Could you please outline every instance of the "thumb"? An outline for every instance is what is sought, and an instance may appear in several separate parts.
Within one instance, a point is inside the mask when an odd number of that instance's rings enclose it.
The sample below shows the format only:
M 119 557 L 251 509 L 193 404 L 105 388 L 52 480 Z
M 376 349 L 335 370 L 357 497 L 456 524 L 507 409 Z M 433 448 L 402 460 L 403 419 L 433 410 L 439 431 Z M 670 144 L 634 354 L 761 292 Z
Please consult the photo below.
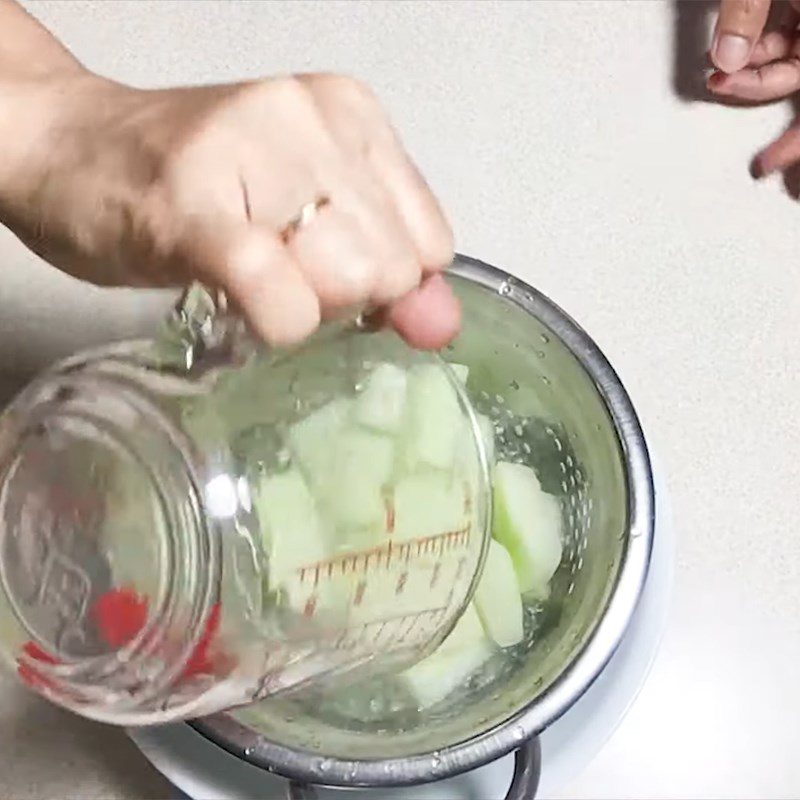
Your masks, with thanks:
M 719 70 L 730 74 L 743 68 L 748 64 L 753 47 L 763 31 L 769 12 L 771 0 L 721 0 L 719 14 L 711 46 L 710 55 L 714 64 Z
M 396 301 L 389 310 L 388 319 L 397 332 L 413 347 L 420 349 L 440 349 L 450 342 L 458 333 L 461 320 L 461 307 L 451 288 L 439 272 L 428 278 L 419 286 Z

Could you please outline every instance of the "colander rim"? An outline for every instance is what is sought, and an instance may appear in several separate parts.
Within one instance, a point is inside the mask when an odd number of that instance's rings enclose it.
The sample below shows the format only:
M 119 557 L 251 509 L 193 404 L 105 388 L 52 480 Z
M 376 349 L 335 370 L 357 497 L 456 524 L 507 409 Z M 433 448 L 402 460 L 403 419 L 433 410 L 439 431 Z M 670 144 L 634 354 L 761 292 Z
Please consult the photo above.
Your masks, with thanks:
M 541 732 L 560 716 L 592 685 L 619 646 L 637 605 L 647 577 L 655 527 L 655 495 L 651 463 L 642 427 L 622 382 L 596 343 L 566 312 L 539 291 L 501 269 L 469 256 L 457 254 L 450 273 L 497 292 L 504 286 L 503 298 L 516 303 L 550 329 L 572 353 L 589 375 L 605 403 L 619 439 L 627 484 L 629 532 L 623 559 L 604 612 L 584 646 L 549 687 L 504 722 L 469 739 L 434 752 L 398 758 L 354 760 L 327 757 L 274 743 L 224 712 L 188 722 L 201 735 L 242 760 L 295 781 L 339 787 L 371 787 L 412 785 L 441 779 L 482 766 L 518 748 L 523 741 Z

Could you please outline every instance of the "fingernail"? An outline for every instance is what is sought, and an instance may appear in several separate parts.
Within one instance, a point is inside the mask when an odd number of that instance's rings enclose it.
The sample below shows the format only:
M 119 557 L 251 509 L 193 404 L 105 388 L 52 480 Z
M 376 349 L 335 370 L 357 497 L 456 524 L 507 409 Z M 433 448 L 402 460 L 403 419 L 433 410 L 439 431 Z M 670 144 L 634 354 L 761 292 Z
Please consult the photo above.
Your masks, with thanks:
M 737 35 L 725 34 L 719 37 L 715 50 L 715 62 L 719 69 L 727 73 L 732 73 L 746 66 L 750 53 L 751 47 L 750 42 L 745 38 Z
M 753 178 L 757 180 L 766 177 L 770 171 L 768 167 L 769 165 L 765 162 L 762 152 L 754 157 L 751 163 L 751 174 Z
M 706 85 L 707 89 L 718 94 L 722 94 L 726 93 L 725 87 L 725 83 L 727 76 L 727 74 L 717 71 L 706 77 Z

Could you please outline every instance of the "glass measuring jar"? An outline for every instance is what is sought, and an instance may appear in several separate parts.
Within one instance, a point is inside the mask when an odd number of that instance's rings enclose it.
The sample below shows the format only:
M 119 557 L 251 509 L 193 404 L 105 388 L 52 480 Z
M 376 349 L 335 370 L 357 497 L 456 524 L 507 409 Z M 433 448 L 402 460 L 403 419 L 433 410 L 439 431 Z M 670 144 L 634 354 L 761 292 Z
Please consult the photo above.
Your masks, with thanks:
M 446 636 L 471 598 L 487 545 L 490 496 L 486 463 L 475 416 L 455 374 L 439 357 L 410 350 L 391 332 L 346 324 L 328 326 L 299 349 L 273 352 L 258 344 L 220 300 L 197 285 L 187 293 L 163 333 L 150 340 L 131 341 L 80 354 L 54 367 L 26 387 L 0 418 L 0 656 L 31 689 L 84 716 L 124 725 L 153 724 L 203 715 L 311 684 L 400 668 L 429 652 Z

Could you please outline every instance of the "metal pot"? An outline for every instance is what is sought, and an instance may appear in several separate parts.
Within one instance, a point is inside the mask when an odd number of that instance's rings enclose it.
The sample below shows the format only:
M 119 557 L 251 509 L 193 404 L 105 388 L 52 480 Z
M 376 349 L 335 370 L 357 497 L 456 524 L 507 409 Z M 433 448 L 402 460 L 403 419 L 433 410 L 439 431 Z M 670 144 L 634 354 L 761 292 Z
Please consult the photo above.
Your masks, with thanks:
M 517 749 L 516 774 L 506 798 L 533 798 L 539 778 L 540 752 L 536 736 L 575 703 L 597 677 L 618 646 L 636 606 L 646 578 L 654 530 L 654 493 L 649 456 L 638 419 L 622 384 L 597 346 L 573 320 L 541 294 L 503 271 L 460 255 L 453 268 L 453 284 L 464 305 L 464 331 L 454 344 L 452 358 L 470 366 L 470 385 L 480 388 L 473 398 L 478 408 L 508 422 L 499 434 L 510 457 L 533 464 L 545 489 L 560 495 L 566 539 L 564 557 L 553 587 L 548 623 L 529 649 L 491 683 L 466 691 L 412 726 L 382 724 L 364 728 L 335 725 L 306 709 L 298 713 L 291 700 L 272 698 L 260 708 L 211 716 L 191 723 L 198 732 L 243 760 L 292 780 L 292 797 L 308 796 L 304 784 L 352 787 L 401 786 L 440 780 L 480 766 Z

